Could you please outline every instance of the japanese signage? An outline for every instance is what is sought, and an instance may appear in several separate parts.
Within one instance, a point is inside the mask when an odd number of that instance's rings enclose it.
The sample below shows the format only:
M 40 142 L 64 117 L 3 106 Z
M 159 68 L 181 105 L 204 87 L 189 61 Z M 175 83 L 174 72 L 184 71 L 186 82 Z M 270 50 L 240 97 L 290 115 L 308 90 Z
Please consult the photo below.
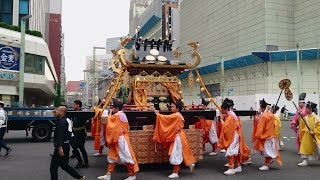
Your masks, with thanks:
M 19 71 L 19 62 L 20 52 L 20 48 L 13 47 L 2 45 L 0 43 L 0 69 L 12 70 Z
M 0 80 L 6 80 L 17 81 L 19 79 L 19 75 L 17 73 L 11 72 L 0 71 Z
M 35 117 L 39 116 L 40 118 L 40 116 L 45 117 L 53 117 L 53 110 L 8 110 L 7 112 L 8 116 L 12 116 L 25 117 L 31 116 Z
M 86 89 L 86 82 L 84 81 L 80 81 L 80 89 L 82 90 Z

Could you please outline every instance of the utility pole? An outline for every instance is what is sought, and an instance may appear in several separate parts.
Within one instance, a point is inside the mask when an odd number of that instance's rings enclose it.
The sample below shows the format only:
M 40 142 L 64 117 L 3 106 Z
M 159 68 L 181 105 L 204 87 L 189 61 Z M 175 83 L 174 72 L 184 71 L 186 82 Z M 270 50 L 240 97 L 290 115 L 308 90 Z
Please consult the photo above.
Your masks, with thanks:
M 26 22 L 28 19 L 32 17 L 32 15 L 27 15 L 23 17 L 22 16 L 21 23 L 21 40 L 20 55 L 19 72 L 19 107 L 23 107 L 24 105 L 24 82 L 25 58 L 25 38 Z
M 300 92 L 301 82 L 301 77 L 300 62 L 300 55 L 299 48 L 299 44 L 297 44 L 297 88 L 298 96 L 300 95 L 301 91 Z
M 224 98 L 224 95 L 225 81 L 224 66 L 224 59 L 225 58 L 221 57 L 221 97 L 223 102 Z
M 84 78 L 86 85 L 86 91 L 85 102 L 86 106 L 89 106 L 89 85 L 88 87 L 89 83 L 89 80 L 88 75 L 85 74 L 91 71 L 89 70 L 83 70 L 84 74 Z

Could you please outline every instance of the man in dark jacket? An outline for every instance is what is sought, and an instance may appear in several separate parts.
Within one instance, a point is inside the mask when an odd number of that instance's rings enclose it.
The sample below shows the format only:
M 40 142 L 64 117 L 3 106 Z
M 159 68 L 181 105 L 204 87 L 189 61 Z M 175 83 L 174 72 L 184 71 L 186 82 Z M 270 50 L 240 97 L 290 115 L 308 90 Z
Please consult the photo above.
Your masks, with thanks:
M 72 137 L 71 141 L 71 145 L 73 149 L 72 151 L 74 156 L 76 157 L 78 162 L 75 168 L 87 168 L 89 167 L 88 160 L 88 156 L 85 147 L 86 135 L 87 137 L 85 125 L 87 120 L 82 118 L 78 118 L 76 117 L 72 119 L 73 123 L 73 131 L 74 137 Z M 75 100 L 73 103 L 74 111 L 81 111 L 82 103 L 80 100 Z M 83 157 L 83 161 L 78 150 L 79 149 L 80 150 Z M 84 165 L 83 163 L 84 160 Z
M 74 178 L 76 179 L 83 180 L 85 179 L 85 176 L 81 176 L 77 171 L 68 164 L 69 158 L 70 145 L 69 142 L 71 138 L 72 134 L 72 123 L 70 119 L 66 118 L 66 116 L 67 108 L 64 106 L 60 106 L 56 111 L 56 115 L 58 119 L 54 135 L 54 153 L 53 153 L 51 162 L 50 167 L 51 180 L 58 180 L 58 168 L 60 167 L 64 170 Z

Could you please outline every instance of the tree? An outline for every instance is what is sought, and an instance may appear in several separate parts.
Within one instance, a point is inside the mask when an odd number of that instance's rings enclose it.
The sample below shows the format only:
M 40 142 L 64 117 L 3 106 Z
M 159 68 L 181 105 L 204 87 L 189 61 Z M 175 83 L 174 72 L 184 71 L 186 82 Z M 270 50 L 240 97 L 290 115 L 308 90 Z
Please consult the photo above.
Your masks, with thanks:
M 57 107 L 63 104 L 61 103 L 64 102 L 64 98 L 62 97 L 61 96 L 61 83 L 59 82 L 56 86 L 56 91 L 57 95 L 54 100 L 54 106 Z

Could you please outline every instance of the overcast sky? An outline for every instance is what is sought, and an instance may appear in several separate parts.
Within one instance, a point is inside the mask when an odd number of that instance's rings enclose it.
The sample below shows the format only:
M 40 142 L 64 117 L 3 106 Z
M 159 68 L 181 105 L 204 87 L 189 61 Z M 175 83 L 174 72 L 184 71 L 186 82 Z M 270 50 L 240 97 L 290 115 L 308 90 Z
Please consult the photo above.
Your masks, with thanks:
M 62 23 L 63 32 L 65 35 L 65 54 L 66 62 L 65 66 L 66 70 L 66 77 L 67 81 L 74 80 L 82 80 L 84 76 L 83 71 L 85 68 L 85 62 L 86 56 L 92 55 L 93 51 L 93 46 L 100 46 L 105 47 L 106 39 L 107 38 L 122 36 L 127 35 L 129 30 L 129 12 L 130 0 L 63 0 Z M 97 54 L 101 54 L 105 52 L 104 50 L 101 51 L 97 50 Z

